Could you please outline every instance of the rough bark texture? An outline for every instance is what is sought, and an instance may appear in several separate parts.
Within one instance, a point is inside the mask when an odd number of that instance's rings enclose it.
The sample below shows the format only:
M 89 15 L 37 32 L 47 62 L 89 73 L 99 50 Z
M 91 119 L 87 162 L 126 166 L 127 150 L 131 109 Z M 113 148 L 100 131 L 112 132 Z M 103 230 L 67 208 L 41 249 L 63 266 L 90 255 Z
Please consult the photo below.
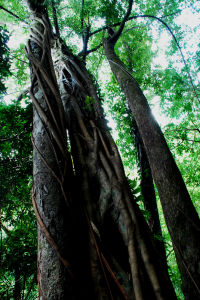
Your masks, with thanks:
M 120 281 L 127 291 L 128 290 L 126 273 L 131 273 L 135 299 L 158 299 L 176 299 L 175 295 L 170 282 L 167 276 L 163 271 L 159 263 L 157 264 L 157 255 L 152 242 L 148 228 L 131 194 L 124 172 L 121 160 L 115 144 L 110 134 L 106 124 L 95 88 L 84 65 L 73 56 L 62 42 L 57 41 L 55 45 L 55 53 L 53 56 L 61 57 L 61 60 L 54 59 L 59 83 L 63 102 L 65 109 L 71 143 L 74 165 L 80 185 L 82 205 L 86 210 L 93 229 L 97 236 L 100 252 L 106 256 L 115 273 L 119 270 Z M 96 266 L 93 275 L 96 299 L 102 299 L 107 298 L 103 291 L 101 284 L 101 275 L 99 272 L 97 263 L 95 261 L 95 255 L 91 255 L 91 263 Z M 121 294 L 112 288 L 112 282 L 110 283 L 110 274 L 108 274 L 106 282 L 110 296 L 112 295 L 113 299 L 121 299 Z M 129 288 L 128 295 L 132 298 L 131 293 Z M 57 54 L 60 46 L 61 55 Z M 100 288 L 99 294 L 96 293 Z
M 66 136 L 62 121 L 63 117 L 59 100 L 59 92 L 55 78 L 55 74 L 52 70 L 52 64 L 49 50 L 50 50 L 48 19 L 42 18 L 41 13 L 45 16 L 46 12 L 44 7 L 34 6 L 31 1 L 30 5 L 32 16 L 35 20 L 27 47 L 27 54 L 31 63 L 32 83 L 30 94 L 33 101 L 33 132 L 32 139 L 34 147 L 33 154 L 33 202 L 38 223 L 38 272 L 39 298 L 42 300 L 46 299 L 50 300 L 67 299 L 77 299 L 79 292 L 75 287 L 74 274 L 76 263 L 73 259 L 77 249 L 76 234 L 78 233 L 76 216 L 78 216 L 72 202 L 72 196 L 69 189 L 73 190 L 72 169 L 71 162 L 68 153 L 66 141 Z
M 145 148 L 151 168 L 152 174 L 159 193 L 166 222 L 173 244 L 178 263 L 181 273 L 183 285 L 183 291 L 186 299 L 200 299 L 200 241 L 199 237 L 200 229 L 200 222 L 196 211 L 193 205 L 183 180 L 162 133 L 157 123 L 152 115 L 146 99 L 136 81 L 126 69 L 124 65 L 114 52 L 114 46 L 108 39 L 104 41 L 104 49 L 111 68 L 126 96 L 140 132 Z
M 138 207 L 133 198 L 125 176 L 121 160 L 115 144 L 108 130 L 102 111 L 99 98 L 85 66 L 73 55 L 62 41 L 51 34 L 51 29 L 45 7 L 41 5 L 44 1 L 30 1 L 30 9 L 35 22 L 32 26 L 30 39 L 27 46 L 27 54 L 30 60 L 32 71 L 32 84 L 30 93 L 34 106 L 33 135 L 34 155 L 34 168 L 33 203 L 38 223 L 38 277 L 41 300 L 66 299 L 92 299 L 99 300 L 114 299 L 118 300 L 127 299 L 146 300 L 150 298 L 161 300 L 176 299 L 170 280 L 159 262 L 149 229 Z M 69 140 L 66 134 L 66 127 L 69 134 Z M 71 148 L 72 160 L 68 149 Z M 52 46 L 52 56 L 49 50 Z M 54 70 L 58 73 L 56 78 Z
M 72 243 L 70 238 L 73 225 L 71 213 L 67 210 L 67 206 L 59 184 L 53 175 L 50 169 L 59 175 L 59 167 L 63 173 L 63 159 L 61 154 L 53 140 L 52 135 L 43 123 L 34 106 L 33 123 L 33 138 L 35 146 L 34 145 L 33 160 L 33 171 L 34 185 L 33 196 L 35 199 L 40 216 L 48 231 L 51 235 L 63 254 L 65 254 L 68 261 L 72 254 L 69 246 Z M 61 261 L 60 261 L 56 252 L 47 240 L 47 239 L 39 224 L 38 229 L 38 269 L 40 293 L 40 299 L 62 299 L 66 298 L 70 299 L 74 299 L 74 291 L 72 287 L 72 281 L 68 272 Z M 36 81 L 34 88 L 34 96 L 38 102 L 43 108 L 46 114 L 48 114 L 48 109 L 41 89 Z M 49 99 L 52 97 L 47 88 L 46 89 Z M 45 160 L 49 167 L 43 161 L 42 156 L 46 159 Z M 46 68 L 48 71 L 48 64 Z

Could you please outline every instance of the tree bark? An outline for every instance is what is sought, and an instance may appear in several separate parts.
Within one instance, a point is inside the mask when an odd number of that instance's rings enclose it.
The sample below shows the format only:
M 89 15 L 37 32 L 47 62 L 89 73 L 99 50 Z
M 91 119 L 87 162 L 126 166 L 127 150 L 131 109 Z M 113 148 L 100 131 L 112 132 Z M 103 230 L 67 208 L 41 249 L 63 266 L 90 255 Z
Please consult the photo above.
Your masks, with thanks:
M 32 84 L 30 93 L 34 106 L 33 140 L 34 150 L 34 168 L 33 205 L 36 213 L 38 224 L 38 271 L 40 294 L 40 299 L 94 299 L 98 300 L 113 299 L 128 299 L 145 300 L 151 298 L 160 300 L 177 299 L 170 281 L 159 262 L 148 227 L 138 207 L 133 198 L 125 176 L 120 156 L 106 125 L 99 99 L 96 90 L 84 65 L 69 50 L 63 42 L 52 35 L 45 6 L 31 1 L 30 6 L 32 15 L 35 19 L 27 47 L 27 52 L 32 68 Z M 70 148 L 67 142 L 66 125 L 71 144 Z M 54 72 L 57 68 L 57 79 Z M 72 161 L 69 151 L 71 147 Z M 50 52 L 52 46 L 52 57 Z
M 151 168 L 153 178 L 157 187 L 161 202 L 166 222 L 172 241 L 178 264 L 181 274 L 183 291 L 186 299 L 200 299 L 200 241 L 199 237 L 200 227 L 200 222 L 196 211 L 193 205 L 179 170 L 170 151 L 162 133 L 157 123 L 153 117 L 146 99 L 136 81 L 126 69 L 125 65 L 122 62 L 116 55 L 114 51 L 114 44 L 108 39 L 104 39 L 103 43 L 106 55 L 113 73 L 118 81 L 126 96 L 140 132 L 145 148 Z
M 167 271 L 168 267 L 167 265 L 167 261 L 165 249 L 159 217 L 154 186 L 152 175 L 148 159 L 137 125 L 134 118 L 132 122 L 134 127 L 132 128 L 135 139 L 135 141 L 140 170 L 141 176 L 141 190 L 145 209 L 149 212 L 148 220 L 148 224 L 154 236 L 154 241 L 159 254 L 163 264 Z
M 110 134 L 105 121 L 98 96 L 94 86 L 83 63 L 82 63 L 72 55 L 61 40 L 60 47 L 62 55 L 57 55 L 63 59 L 57 63 L 59 67 L 57 74 L 58 80 L 60 87 L 63 104 L 65 109 L 69 133 L 71 141 L 71 146 L 75 171 L 79 181 L 82 205 L 86 210 L 91 224 L 94 231 L 97 236 L 100 252 L 105 251 L 106 255 L 116 273 L 116 265 L 113 261 L 117 261 L 121 271 L 121 280 L 126 288 L 125 281 L 123 277 L 127 272 L 132 274 L 132 282 L 135 299 L 148 299 L 151 297 L 157 299 L 176 299 L 174 292 L 168 277 L 158 262 L 158 258 L 147 225 L 132 196 L 125 176 L 120 156 L 113 140 Z M 95 299 L 102 299 L 107 296 L 105 295 L 101 285 L 101 275 L 97 269 L 99 268 L 94 254 L 90 255 L 92 264 L 96 266 L 95 271 L 91 276 L 94 280 L 95 294 Z M 121 299 L 115 288 L 113 290 L 111 282 L 108 287 L 115 299 Z M 55 48 L 57 52 L 59 43 L 57 40 Z M 108 275 L 108 284 L 110 279 Z M 133 297 L 130 293 L 129 297 Z
M 38 223 L 38 271 L 39 299 L 44 300 L 73 299 L 77 299 L 79 292 L 75 286 L 73 275 L 73 259 L 77 244 L 74 237 L 77 233 L 76 216 L 73 205 L 77 205 L 72 200 L 73 180 L 71 161 L 67 148 L 66 139 L 66 133 L 64 128 L 62 107 L 54 72 L 52 68 L 52 64 L 50 52 L 50 33 L 48 19 L 45 19 L 46 11 L 42 3 L 27 1 L 29 5 L 34 22 L 26 51 L 30 61 L 31 67 L 31 79 L 32 83 L 30 94 L 33 101 L 33 130 L 32 139 L 34 147 L 33 150 L 33 203 L 35 210 Z
M 162 236 L 161 224 L 160 223 L 158 210 L 152 174 L 149 163 L 147 155 L 145 150 L 144 145 L 139 132 L 138 127 L 131 112 L 129 107 L 127 113 L 131 116 L 132 122 L 132 131 L 134 136 L 137 153 L 139 164 L 141 176 L 141 192 L 143 197 L 143 201 L 145 208 L 149 213 L 148 220 L 148 224 L 155 238 L 155 243 L 161 258 L 164 266 L 168 270 L 166 253 L 164 243 Z M 127 58 L 128 67 L 128 71 L 132 73 L 133 71 L 133 65 L 131 57 L 132 51 L 127 43 L 125 43 Z

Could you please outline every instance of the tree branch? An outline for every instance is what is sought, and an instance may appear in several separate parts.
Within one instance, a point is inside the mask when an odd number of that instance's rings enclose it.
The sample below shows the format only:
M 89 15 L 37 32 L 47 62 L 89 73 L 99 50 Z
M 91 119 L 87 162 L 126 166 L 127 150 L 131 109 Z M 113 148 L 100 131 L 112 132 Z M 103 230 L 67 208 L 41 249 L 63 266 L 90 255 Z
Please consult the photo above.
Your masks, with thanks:
M 114 44 L 116 43 L 120 36 L 124 28 L 126 22 L 129 18 L 132 8 L 133 2 L 133 0 L 129 0 L 129 4 L 128 9 L 123 19 L 117 32 L 116 31 L 110 39 L 110 41 Z
M 72 9 L 72 7 L 71 7 L 67 5 L 68 6 L 61 7 L 63 8 L 61 8 L 57 10 L 60 11 L 67 8 L 70 9 Z
M 93 34 L 94 35 L 102 31 L 107 29 L 111 26 L 111 27 L 115 27 L 120 25 L 122 23 L 118 22 L 113 24 L 109 26 L 107 25 L 106 25 L 90 33 L 90 38 Z M 130 17 L 127 21 L 131 20 Z
M 184 141 L 186 141 L 196 143 L 200 143 L 200 140 L 195 140 L 184 138 L 180 136 L 174 136 L 174 138 Z
M 181 48 L 176 37 L 166 22 L 161 19 L 165 17 L 166 16 L 161 17 L 157 17 L 152 15 L 140 15 L 136 16 L 128 17 L 130 14 L 128 8 L 128 10 L 121 24 L 119 22 L 112 25 L 111 24 L 111 27 L 115 27 L 120 25 L 121 30 L 119 29 L 116 33 L 116 38 L 115 37 L 115 33 L 111 39 L 112 42 L 114 37 L 114 44 L 115 44 L 121 33 L 123 29 L 126 22 L 134 19 L 141 18 L 151 18 L 160 22 L 165 26 L 171 35 L 175 42 L 180 53 L 184 64 L 186 69 L 186 71 L 195 96 L 200 104 L 200 100 L 197 94 L 196 88 L 195 87 L 193 83 L 193 81 L 184 56 Z M 110 26 L 105 26 L 91 33 L 90 32 L 90 36 L 109 28 Z M 130 8 L 130 4 L 131 0 L 130 0 L 129 5 L 129 9 Z
M 84 0 L 82 0 L 81 14 L 81 27 L 82 33 L 83 35 L 83 30 L 84 16 Z
M 164 21 L 160 18 L 155 16 L 149 15 L 139 15 L 141 16 L 136 16 L 132 18 L 140 18 L 138 17 L 145 18 L 151 18 L 156 20 L 162 23 L 167 29 L 171 35 L 175 42 L 180 53 L 184 64 L 186 69 L 186 72 L 188 76 L 190 82 L 194 93 L 200 105 L 200 100 L 197 94 L 196 89 L 193 83 L 192 76 L 191 78 L 190 72 L 187 65 L 186 61 L 181 48 L 178 42 L 178 41 L 175 36 L 171 29 L 165 21 Z
M 88 43 L 90 35 L 90 27 L 91 27 L 89 23 L 88 24 L 85 29 L 84 26 L 84 0 L 82 0 L 81 17 L 81 25 L 82 37 L 83 45 L 83 49 L 80 53 L 82 57 L 83 55 L 83 61 L 87 60 L 86 59 L 87 53 L 88 55 L 87 51 Z
M 2 6 L 0 6 L 0 9 L 4 10 L 6 12 L 14 17 L 18 19 L 26 24 L 29 24 L 27 22 L 15 14 L 9 10 L 5 8 Z
M 107 25 L 106 25 L 90 33 L 90 36 L 94 35 L 100 32 L 109 28 L 110 27 L 115 27 L 120 25 L 122 23 L 120 22 L 116 22 L 116 23 L 109 25 L 111 26 Z M 182 11 L 177 11 L 177 12 L 169 14 L 170 15 L 165 15 L 159 18 L 162 19 L 166 18 L 170 16 L 178 13 Z M 132 16 L 127 19 L 126 22 L 137 18 L 140 17 L 145 17 L 141 15 L 138 16 Z
M 88 55 L 87 51 L 88 43 L 89 39 L 90 27 L 89 25 L 84 31 L 84 28 L 82 33 L 83 43 L 83 48 L 82 52 L 83 60 L 85 61 L 86 59 L 87 53 Z
M 21 59 L 20 59 L 14 55 L 10 54 L 8 55 L 11 56 L 11 57 L 20 61 L 24 63 L 29 65 L 29 63 Z
M 1 138 L 0 136 L 0 141 L 1 143 L 4 142 L 15 139 L 19 138 L 19 137 L 23 132 L 23 131 L 19 134 L 15 134 L 17 135 L 7 138 Z
M 165 133 L 172 132 L 181 131 L 182 133 L 183 129 L 185 131 L 196 131 L 200 133 L 200 129 L 196 128 L 182 128 L 180 129 L 172 129 L 168 130 L 168 128 L 165 132 Z
M 84 56 L 85 55 L 86 56 L 93 52 L 94 52 L 99 49 L 102 45 L 102 43 L 99 44 L 99 45 L 91 49 L 86 51 L 86 52 L 85 54 L 83 50 L 77 55 L 80 56 Z
M 58 23 L 57 14 L 54 0 L 51 0 L 51 2 L 53 14 L 54 25 L 56 33 L 56 36 L 60 38 L 60 33 Z
M 103 29 L 107 29 L 110 27 L 108 26 L 104 26 L 104 27 L 92 33 L 91 34 L 88 29 L 85 37 L 83 33 L 83 50 L 77 55 L 82 56 L 83 56 L 85 61 L 86 56 L 91 53 L 99 49 L 102 45 L 102 43 L 92 49 L 87 51 L 87 46 L 90 35 L 91 36 L 103 30 Z M 133 0 L 129 0 L 129 6 L 127 12 L 124 17 L 124 18 L 121 23 L 119 22 L 114 24 L 114 26 L 116 26 L 120 25 L 120 27 L 116 33 L 111 37 L 111 41 L 115 44 L 117 41 L 122 32 L 126 22 L 129 18 L 132 8 Z M 82 33 L 83 31 L 83 10 L 84 0 L 82 0 L 82 14 L 81 23 Z M 113 28 L 113 25 L 112 26 Z

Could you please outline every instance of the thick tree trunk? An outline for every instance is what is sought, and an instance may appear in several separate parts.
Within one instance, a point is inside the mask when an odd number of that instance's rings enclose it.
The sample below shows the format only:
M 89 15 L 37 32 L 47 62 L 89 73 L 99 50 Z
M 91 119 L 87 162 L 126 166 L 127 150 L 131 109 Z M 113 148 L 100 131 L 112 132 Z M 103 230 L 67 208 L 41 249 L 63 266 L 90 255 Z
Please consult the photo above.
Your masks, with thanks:
M 107 128 L 96 91 L 83 64 L 73 56 L 61 40 L 57 40 L 52 36 L 45 7 L 33 1 L 30 6 L 35 21 L 27 48 L 27 54 L 30 60 L 32 68 L 32 85 L 30 93 L 34 106 L 33 140 L 34 148 L 34 171 L 33 202 L 39 226 L 38 231 L 38 272 L 40 292 L 40 299 L 93 299 L 97 300 L 110 299 L 127 299 L 127 292 L 130 299 L 145 300 L 150 298 L 161 300 L 176 299 L 171 283 L 159 262 L 148 227 L 137 205 L 132 197 L 124 172 L 121 160 L 115 144 Z M 71 142 L 71 148 L 73 159 L 73 171 L 70 156 L 68 151 L 65 125 L 66 123 Z M 58 64 L 59 71 L 57 77 L 60 86 L 61 96 L 59 92 L 54 70 Z M 54 67 L 51 59 L 50 46 L 53 46 Z M 75 191 L 73 184 L 75 180 L 78 184 Z M 133 279 L 129 281 L 129 273 Z
M 146 99 L 136 81 L 126 69 L 125 65 L 121 61 L 116 55 L 114 51 L 114 45 L 107 39 L 103 42 L 106 55 L 112 70 L 126 96 L 140 132 L 141 137 L 143 141 L 150 165 L 153 177 L 158 190 L 165 218 L 168 229 L 170 233 L 177 260 L 182 277 L 183 287 L 183 291 L 186 299 L 200 299 L 200 240 L 199 236 L 200 230 L 200 222 L 196 211 L 193 205 L 181 175 L 169 149 L 162 133 L 157 123 L 153 117 Z
M 72 201 L 73 197 L 71 191 L 73 191 L 73 177 L 71 161 L 67 148 L 66 133 L 64 126 L 64 118 L 61 101 L 52 64 L 50 52 L 50 31 L 48 20 L 43 17 L 46 15 L 45 6 L 40 6 L 37 2 L 29 2 L 32 16 L 35 20 L 26 50 L 31 64 L 31 74 L 32 86 L 30 92 L 31 97 L 33 101 L 33 130 L 32 139 L 34 147 L 33 156 L 33 203 L 38 223 L 38 271 L 39 299 L 43 300 L 74 299 L 79 299 L 81 294 L 85 297 L 84 288 L 80 280 L 80 291 L 75 283 L 80 275 L 76 276 L 76 265 L 80 264 L 80 269 L 83 267 L 78 256 L 78 246 L 77 235 L 79 231 L 81 235 L 79 242 L 81 243 L 84 236 L 84 226 L 80 226 L 81 230 L 76 227 L 81 223 L 77 210 L 76 203 Z M 82 270 L 79 274 L 83 274 Z
M 98 244 L 100 255 L 100 264 L 98 263 L 94 252 L 90 252 L 91 263 L 94 267 L 92 275 L 95 292 L 95 299 L 106 299 L 110 297 L 114 299 L 121 299 L 122 295 L 113 284 L 113 278 L 107 268 L 103 258 L 105 255 L 115 274 L 117 273 L 125 289 L 129 288 L 128 287 L 126 282 L 127 278 L 126 273 L 132 273 L 132 283 L 135 299 L 176 299 L 175 295 L 167 274 L 163 270 L 158 262 L 157 254 L 153 246 L 148 227 L 131 194 L 124 172 L 121 160 L 115 144 L 109 132 L 100 106 L 100 102 L 93 84 L 83 64 L 79 61 L 70 53 L 65 45 L 61 41 L 60 48 L 60 53 L 58 53 L 59 40 L 55 45 L 54 55 L 55 59 L 55 68 L 58 64 L 58 70 L 57 74 L 61 92 L 63 104 L 65 108 L 75 170 L 79 180 L 82 205 L 85 209 Z M 103 272 L 107 290 L 104 291 L 101 278 L 103 269 L 107 272 Z M 63 57 L 59 62 L 56 59 L 56 52 L 58 57 Z M 129 289 L 129 296 L 132 300 L 132 297 Z M 93 244 L 96 243 L 93 236 Z

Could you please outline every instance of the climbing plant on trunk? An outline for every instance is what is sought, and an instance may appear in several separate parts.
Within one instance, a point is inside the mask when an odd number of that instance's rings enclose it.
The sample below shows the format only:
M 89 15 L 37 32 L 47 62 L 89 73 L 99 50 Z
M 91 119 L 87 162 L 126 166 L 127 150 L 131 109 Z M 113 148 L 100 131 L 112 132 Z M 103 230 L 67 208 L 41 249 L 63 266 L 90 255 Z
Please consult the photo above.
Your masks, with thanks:
M 34 182 L 32 194 L 33 203 L 38 223 L 38 275 L 41 299 L 78 299 L 86 297 L 92 299 L 149 299 L 150 295 L 156 299 L 176 299 L 171 283 L 159 259 L 148 227 L 131 193 L 117 148 L 107 128 L 97 91 L 83 63 L 76 58 L 62 40 L 53 36 L 45 6 L 41 3 L 27 1 L 29 5 L 33 19 L 30 38 L 27 45 L 26 51 L 31 64 L 32 78 L 32 85 L 30 91 L 34 109 L 33 135 L 32 140 L 34 148 Z M 69 141 L 70 140 L 71 156 L 69 150 Z M 50 51 L 52 46 L 52 58 Z M 80 253 L 80 244 L 82 249 Z
M 37 217 L 38 227 L 38 279 L 41 299 L 78 299 L 82 298 L 91 299 L 146 299 L 150 297 L 158 299 L 170 299 L 175 297 L 167 274 L 163 269 L 163 262 L 157 261 L 158 253 L 148 227 L 130 191 L 118 151 L 108 129 L 101 106 L 101 102 L 95 81 L 86 69 L 94 62 L 92 69 L 96 68 L 96 52 L 90 60 L 87 56 L 104 45 L 106 55 L 113 71 L 124 90 L 141 135 L 141 142 L 147 154 L 154 180 L 157 185 L 179 264 L 182 273 L 184 292 L 187 299 L 199 297 L 199 275 L 198 271 L 199 245 L 199 221 L 181 177 L 159 128 L 152 118 L 150 110 L 140 89 L 130 73 L 115 54 L 114 46 L 122 33 L 124 25 L 128 20 L 134 27 L 136 18 L 141 17 L 159 21 L 166 26 L 162 18 L 149 15 L 149 11 L 163 14 L 175 7 L 173 0 L 168 4 L 164 2 L 163 8 L 155 1 L 155 8 L 149 9 L 150 1 L 134 2 L 136 10 L 145 14 L 130 17 L 132 6 L 132 0 L 125 14 L 126 0 L 98 2 L 99 8 L 94 1 L 72 1 L 67 9 L 61 5 L 61 1 L 38 1 L 28 0 L 32 19 L 30 36 L 26 51 L 31 67 L 31 85 L 30 94 L 34 108 L 34 124 L 32 140 L 34 151 L 34 180 L 32 192 L 33 205 Z M 66 34 L 69 28 L 78 35 L 82 35 L 83 49 L 76 57 L 60 37 Z M 28 20 L 28 12 L 15 2 L 4 1 L 7 8 L 0 7 L 0 10 L 18 20 Z M 96 18 L 104 19 L 106 25 L 97 29 Z M 53 34 L 46 8 L 48 8 L 50 19 L 54 21 L 55 34 Z M 17 14 L 11 12 L 12 8 L 19 9 Z M 116 32 L 108 24 L 119 28 Z M 127 25 L 127 33 L 134 29 Z M 104 29 L 108 29 L 109 38 L 105 39 L 107 34 Z M 62 17 L 57 19 L 57 12 L 60 16 L 64 9 Z M 131 41 L 131 46 L 140 48 Z M 16 284 L 16 298 L 19 291 Z M 139 65 L 144 65 L 138 57 Z M 198 98 L 194 84 L 193 90 Z M 189 70 L 185 64 L 191 82 Z M 45 7 L 46 2 L 52 6 Z M 104 36 L 103 43 L 99 40 Z M 124 13 L 124 19 L 119 22 Z M 142 70 L 140 80 L 144 74 Z

